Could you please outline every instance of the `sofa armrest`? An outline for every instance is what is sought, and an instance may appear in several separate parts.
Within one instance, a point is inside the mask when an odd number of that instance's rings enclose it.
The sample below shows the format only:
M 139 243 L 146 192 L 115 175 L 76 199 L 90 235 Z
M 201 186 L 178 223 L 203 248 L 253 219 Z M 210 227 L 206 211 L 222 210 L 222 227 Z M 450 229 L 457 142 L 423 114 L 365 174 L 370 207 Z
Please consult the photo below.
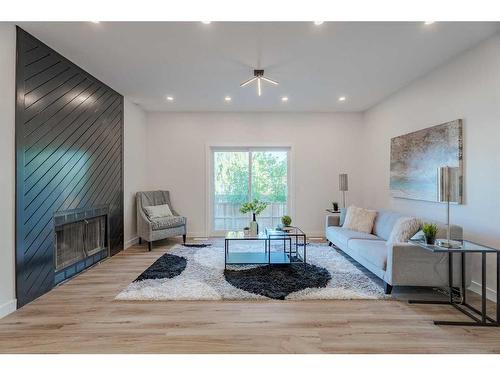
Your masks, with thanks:
M 327 215 L 326 218 L 325 227 L 327 228 L 331 226 L 339 226 L 340 222 L 340 216 L 336 215 Z
M 137 208 L 136 206 L 137 214 L 137 235 L 141 238 L 145 239 L 147 241 L 151 241 L 151 237 L 152 227 L 151 222 L 145 213 L 142 207 L 138 201 L 137 204 Z
M 446 286 L 448 283 L 448 253 L 434 253 L 424 249 L 416 245 L 408 243 L 396 243 L 388 246 L 386 273 L 384 279 L 387 282 L 392 285 L 411 286 Z M 460 261 L 460 256 L 455 256 L 453 264 L 454 268 L 454 284 L 458 286 L 461 282 Z

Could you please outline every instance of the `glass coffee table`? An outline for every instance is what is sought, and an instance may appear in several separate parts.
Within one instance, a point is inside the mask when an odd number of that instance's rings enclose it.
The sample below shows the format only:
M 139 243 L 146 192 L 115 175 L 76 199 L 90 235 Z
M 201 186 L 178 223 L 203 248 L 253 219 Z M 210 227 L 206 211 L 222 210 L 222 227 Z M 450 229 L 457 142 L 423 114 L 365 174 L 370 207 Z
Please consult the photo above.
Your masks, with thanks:
M 422 240 L 410 240 L 409 242 L 433 253 L 447 253 L 448 257 L 448 266 L 449 278 L 448 282 L 449 296 L 448 300 L 409 300 L 408 302 L 412 304 L 433 304 L 450 305 L 471 319 L 470 321 L 433 321 L 437 325 L 481 326 L 487 326 L 498 327 L 500 319 L 500 293 L 497 293 L 496 308 L 496 319 L 489 316 L 486 311 L 486 258 L 487 254 L 496 254 L 497 269 L 496 280 L 497 291 L 500 287 L 500 255 L 498 250 L 466 240 L 460 241 L 460 247 L 456 248 L 449 248 L 436 245 L 427 244 Z M 482 287 L 481 294 L 481 309 L 479 310 L 468 303 L 466 296 L 466 265 L 466 255 L 471 253 L 481 254 Z M 453 288 L 454 284 L 453 275 L 453 258 L 454 254 L 460 255 L 461 280 L 461 284 L 460 288 L 462 297 L 460 302 L 456 302 L 453 296 Z
M 267 230 L 257 235 L 245 235 L 243 231 L 233 231 L 227 232 L 225 239 L 225 270 L 228 265 L 257 265 L 286 264 L 301 263 L 306 264 L 306 234 L 297 228 L 294 233 L 290 233 L 281 231 Z M 237 251 L 231 250 L 231 244 L 239 241 L 253 241 L 258 243 L 257 247 L 252 251 Z M 273 248 L 272 243 L 277 241 L 282 242 L 284 247 Z

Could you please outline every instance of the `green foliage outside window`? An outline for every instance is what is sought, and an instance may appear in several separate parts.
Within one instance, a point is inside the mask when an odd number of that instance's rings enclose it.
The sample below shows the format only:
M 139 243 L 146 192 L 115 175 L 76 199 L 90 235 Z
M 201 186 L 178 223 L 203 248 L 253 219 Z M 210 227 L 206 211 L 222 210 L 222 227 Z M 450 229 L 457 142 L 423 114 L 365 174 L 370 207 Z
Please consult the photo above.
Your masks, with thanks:
M 269 151 L 265 152 L 256 151 L 252 153 L 252 192 L 251 197 L 260 201 L 269 202 L 287 202 L 287 162 L 286 153 Z M 237 203 L 241 204 L 248 201 L 248 152 L 214 152 L 215 180 L 215 195 L 216 203 Z

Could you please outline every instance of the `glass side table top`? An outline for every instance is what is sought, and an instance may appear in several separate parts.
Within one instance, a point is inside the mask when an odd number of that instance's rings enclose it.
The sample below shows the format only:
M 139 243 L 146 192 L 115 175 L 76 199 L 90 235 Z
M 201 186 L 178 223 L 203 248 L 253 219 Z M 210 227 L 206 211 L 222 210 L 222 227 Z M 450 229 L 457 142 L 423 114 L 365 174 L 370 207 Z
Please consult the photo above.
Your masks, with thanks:
M 293 227 L 289 226 L 291 227 L 286 227 L 286 230 L 270 228 L 266 228 L 266 230 L 265 231 L 268 237 L 274 237 L 301 236 L 305 236 L 305 234 L 300 228 L 296 227 Z
M 259 240 L 259 239 L 263 240 L 267 239 L 266 233 L 262 232 L 261 232 L 257 235 L 245 235 L 244 231 L 228 231 L 226 234 L 225 239 L 230 240 Z
M 469 241 L 465 240 L 461 241 L 455 241 L 460 243 L 460 247 L 456 248 L 448 248 L 436 245 L 432 245 L 428 244 L 423 240 L 409 240 L 409 244 L 410 243 L 417 245 L 429 251 L 437 253 L 445 253 L 449 252 L 460 253 L 471 253 L 475 252 L 480 253 L 495 253 L 499 251 L 499 250 L 486 246 Z

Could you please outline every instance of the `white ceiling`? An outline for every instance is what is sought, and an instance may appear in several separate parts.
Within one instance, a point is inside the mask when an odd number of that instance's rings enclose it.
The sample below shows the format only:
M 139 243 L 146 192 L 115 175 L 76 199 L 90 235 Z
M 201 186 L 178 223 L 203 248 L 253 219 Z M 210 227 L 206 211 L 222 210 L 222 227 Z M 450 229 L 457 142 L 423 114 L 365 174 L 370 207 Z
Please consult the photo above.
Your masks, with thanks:
M 442 22 L 426 25 L 422 22 L 326 22 L 319 27 L 310 22 L 214 22 L 208 25 L 197 22 L 102 22 L 97 24 L 88 22 L 63 23 L 47 22 L 21 22 L 19 25 L 145 109 L 161 111 L 364 111 L 404 86 L 500 30 L 500 23 Z M 255 83 L 240 89 L 239 84 L 253 75 L 253 68 L 264 68 L 266 76 L 281 82 L 278 86 L 263 84 L 263 96 L 257 97 Z M 337 98 L 344 95 L 348 98 L 345 102 L 338 102 Z M 172 103 L 165 100 L 168 94 L 176 99 Z M 290 100 L 284 104 L 281 100 L 281 96 L 288 96 Z M 223 101 L 226 95 L 233 97 L 230 103 Z

